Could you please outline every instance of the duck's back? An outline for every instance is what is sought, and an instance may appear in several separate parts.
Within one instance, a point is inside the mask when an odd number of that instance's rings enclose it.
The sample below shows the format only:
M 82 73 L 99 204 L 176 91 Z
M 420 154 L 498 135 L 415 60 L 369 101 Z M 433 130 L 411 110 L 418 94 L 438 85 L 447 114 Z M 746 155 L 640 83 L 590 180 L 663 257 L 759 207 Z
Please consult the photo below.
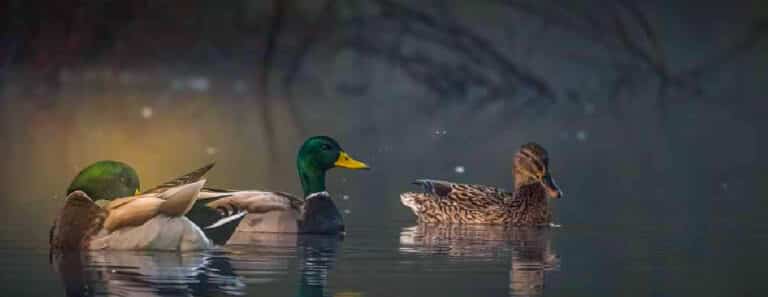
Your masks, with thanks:
M 301 233 L 324 234 L 335 234 L 344 232 L 344 223 L 342 215 L 338 210 L 329 193 L 325 192 L 314 193 L 303 199 L 298 198 L 290 194 L 282 192 L 260 191 L 245 191 L 214 189 L 205 189 L 200 195 L 199 199 L 203 200 L 220 195 L 228 195 L 205 205 L 223 212 L 231 212 L 237 210 L 244 210 L 249 212 L 240 223 L 232 237 L 227 243 L 236 243 L 247 242 L 247 238 L 251 237 L 248 233 Z
M 106 230 L 102 230 L 91 239 L 89 249 L 96 250 L 108 249 L 111 250 L 156 250 L 181 251 L 200 250 L 210 248 L 212 244 L 206 237 L 199 227 L 183 216 L 179 217 L 172 217 L 163 215 L 159 215 L 150 219 L 141 225 L 121 228 L 117 230 L 110 232 Z
M 104 208 L 109 212 L 102 230 L 91 239 L 89 248 L 93 250 L 103 249 L 118 250 L 158 250 L 179 251 L 200 250 L 210 248 L 212 244 L 199 227 L 185 216 L 196 200 L 204 181 L 198 181 L 193 183 L 174 187 L 159 193 L 147 194 L 136 197 L 128 197 L 114 200 Z
M 204 200 L 209 197 L 225 194 L 229 196 L 207 204 L 208 207 L 224 212 L 232 212 L 236 210 L 244 210 L 248 212 L 236 229 L 228 243 L 245 243 L 252 233 L 297 233 L 301 212 L 302 200 L 287 193 L 266 191 L 247 191 L 212 189 L 205 189 L 199 198 Z
M 163 207 L 145 203 L 156 198 L 142 198 L 120 199 L 112 202 L 106 208 L 98 207 L 84 192 L 76 191 L 69 195 L 53 229 L 51 233 L 51 245 L 52 249 L 131 250 L 178 250 L 182 251 L 204 249 L 211 246 L 210 242 L 196 225 L 183 216 L 170 216 L 159 213 Z M 130 213 L 125 209 L 133 209 Z
M 404 205 L 412 209 L 421 222 L 430 223 L 488 224 L 505 224 L 511 219 L 508 203 L 512 198 L 513 194 L 496 187 L 481 185 L 462 184 L 435 180 L 418 180 L 414 183 L 424 186 L 424 192 L 409 192 L 401 194 L 401 200 Z

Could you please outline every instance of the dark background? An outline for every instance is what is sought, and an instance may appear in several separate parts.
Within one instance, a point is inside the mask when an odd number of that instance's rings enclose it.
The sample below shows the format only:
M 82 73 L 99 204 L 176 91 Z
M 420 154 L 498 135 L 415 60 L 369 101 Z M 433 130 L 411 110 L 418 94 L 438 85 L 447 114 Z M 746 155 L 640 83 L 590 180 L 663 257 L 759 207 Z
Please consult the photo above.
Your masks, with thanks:
M 277 1 L 138 1 L 13 0 L 0 2 L 0 173 L 0 238 L 7 247 L 45 247 L 48 225 L 61 205 L 65 187 L 80 168 L 99 159 L 117 159 L 133 164 L 146 188 L 211 161 L 218 161 L 208 180 L 215 186 L 301 192 L 294 168 L 295 151 L 306 136 L 325 134 L 335 137 L 351 155 L 372 165 L 372 172 L 332 171 L 328 186 L 348 212 L 350 230 L 416 221 L 408 210 L 399 205 L 398 193 L 411 189 L 410 180 L 425 177 L 511 187 L 511 157 L 521 144 L 535 140 L 550 150 L 552 170 L 566 196 L 555 204 L 558 223 L 594 235 L 594 243 L 577 256 L 593 260 L 601 270 L 619 272 L 632 268 L 611 266 L 618 258 L 648 264 L 613 282 L 618 287 L 650 283 L 683 289 L 717 278 L 701 291 L 738 296 L 759 290 L 768 226 L 765 221 L 768 160 L 760 153 L 766 146 L 765 95 L 768 91 L 768 5 L 761 1 L 539 1 L 490 0 L 474 1 Z M 601 236 L 607 229 L 639 240 L 622 245 Z M 653 268 L 658 265 L 675 267 L 659 275 Z M 676 276 L 692 282 L 676 286 Z M 564 231 L 561 240 L 578 233 Z M 597 257 L 608 249 L 611 257 Z

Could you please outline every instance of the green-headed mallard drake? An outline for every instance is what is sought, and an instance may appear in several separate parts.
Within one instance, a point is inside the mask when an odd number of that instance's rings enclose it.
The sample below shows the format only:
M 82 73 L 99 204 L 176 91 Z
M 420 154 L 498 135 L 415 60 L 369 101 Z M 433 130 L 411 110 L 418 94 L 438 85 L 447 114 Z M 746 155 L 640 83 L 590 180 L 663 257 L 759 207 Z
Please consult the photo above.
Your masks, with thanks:
M 343 218 L 326 190 L 325 177 L 327 171 L 333 168 L 362 169 L 369 169 L 368 165 L 352 158 L 344 151 L 336 140 L 327 136 L 315 136 L 307 139 L 300 148 L 297 155 L 297 170 L 304 194 L 302 199 L 288 193 L 250 190 L 246 191 L 213 189 L 204 189 L 201 193 L 201 197 L 214 197 L 224 195 L 231 195 L 206 204 L 210 207 L 217 209 L 241 209 L 249 212 L 237 228 L 237 232 L 246 234 L 256 232 L 299 233 L 330 234 L 342 233 L 344 229 Z
M 116 198 L 133 196 L 140 194 L 140 183 L 139 178 L 135 170 L 128 165 L 122 162 L 110 160 L 102 160 L 94 163 L 82 169 L 70 184 L 67 190 L 67 195 L 77 190 L 85 192 L 89 197 L 95 201 L 103 200 L 108 201 Z
M 181 251 L 205 249 L 210 247 L 211 243 L 197 226 L 184 216 L 191 209 L 204 185 L 205 179 L 173 187 L 159 192 L 115 199 L 103 207 L 99 206 L 83 191 L 75 190 L 69 194 L 52 230 L 50 240 L 51 248 L 55 250 L 78 250 L 82 249 L 95 250 L 170 250 Z
M 82 191 L 99 206 L 104 206 L 117 198 L 124 197 L 155 194 L 159 194 L 174 187 L 198 181 L 213 167 L 214 163 L 210 164 L 157 186 L 141 192 L 139 176 L 133 168 L 126 163 L 110 160 L 102 160 L 94 163 L 81 170 L 71 183 L 67 190 L 67 195 L 77 191 Z M 205 195 L 205 199 L 199 196 L 186 216 L 204 230 L 206 236 L 216 244 L 223 244 L 230 238 L 242 218 L 247 213 L 235 211 L 222 212 L 209 208 L 206 204 L 229 195 L 224 194 L 215 196 Z
M 514 189 L 511 193 L 495 187 L 480 185 L 459 184 L 450 182 L 424 179 L 414 182 L 424 187 L 424 193 L 409 192 L 401 194 L 401 203 L 412 210 L 420 222 L 429 223 L 478 224 L 504 224 L 522 226 L 532 226 L 549 225 L 552 221 L 551 214 L 546 197 L 558 198 L 563 195 L 551 175 L 549 168 L 549 161 L 547 151 L 541 146 L 535 143 L 529 143 L 522 146 L 514 158 Z

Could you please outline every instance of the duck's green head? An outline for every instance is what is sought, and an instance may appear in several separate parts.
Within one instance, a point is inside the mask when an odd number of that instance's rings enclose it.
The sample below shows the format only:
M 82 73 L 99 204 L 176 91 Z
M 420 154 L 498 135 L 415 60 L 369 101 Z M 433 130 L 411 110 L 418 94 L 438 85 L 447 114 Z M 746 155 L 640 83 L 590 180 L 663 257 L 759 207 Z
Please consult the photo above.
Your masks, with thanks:
M 140 189 L 140 185 L 139 178 L 135 170 L 130 166 L 122 162 L 107 160 L 96 162 L 81 170 L 71 183 L 67 190 L 67 195 L 77 190 L 81 190 L 90 196 L 94 201 L 103 199 L 110 200 L 121 197 L 133 196 L 139 193 Z
M 336 140 L 327 136 L 314 136 L 306 140 L 299 150 L 297 158 L 297 169 L 306 195 L 317 192 L 325 191 L 325 184 L 324 179 L 326 171 L 333 168 L 362 169 L 369 169 L 368 165 L 354 159 L 342 149 Z

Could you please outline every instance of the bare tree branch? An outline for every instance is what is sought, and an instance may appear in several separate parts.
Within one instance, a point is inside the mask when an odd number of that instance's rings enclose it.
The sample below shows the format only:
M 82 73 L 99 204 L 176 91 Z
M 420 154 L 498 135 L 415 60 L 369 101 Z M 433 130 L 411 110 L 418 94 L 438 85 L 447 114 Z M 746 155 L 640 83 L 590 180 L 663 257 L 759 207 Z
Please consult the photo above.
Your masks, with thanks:
M 505 80 L 508 77 L 513 77 L 520 81 L 523 85 L 533 88 L 539 95 L 551 99 L 555 97 L 555 93 L 545 80 L 523 69 L 508 59 L 495 48 L 489 40 L 455 23 L 444 23 L 425 13 L 411 9 L 394 1 L 386 0 L 377 1 L 382 4 L 384 8 L 394 10 L 402 17 L 410 18 L 411 20 L 448 36 L 453 36 L 453 49 L 457 49 L 470 59 L 473 55 L 472 51 L 479 51 L 484 54 L 486 59 L 484 66 L 491 67 L 498 67 Z M 477 61 L 478 57 L 473 60 Z
M 568 8 L 564 3 L 545 0 L 538 1 L 518 0 L 488 0 L 494 3 L 498 3 L 557 27 L 565 32 L 575 34 L 608 50 L 615 51 L 619 54 L 623 53 L 635 63 L 644 67 L 653 76 L 634 76 L 621 78 L 622 85 L 631 85 L 630 80 L 644 80 L 655 79 L 659 81 L 657 93 L 657 104 L 661 109 L 666 105 L 662 102 L 669 92 L 668 88 L 673 88 L 700 93 L 702 88 L 694 81 L 705 74 L 716 71 L 745 52 L 754 48 L 768 36 L 768 20 L 756 20 L 743 38 L 711 58 L 705 59 L 686 70 L 674 71 L 668 63 L 663 45 L 653 24 L 645 13 L 632 0 L 624 0 L 618 3 L 614 13 L 600 16 L 593 15 L 588 12 L 577 12 Z M 642 36 L 638 38 L 632 36 L 629 29 L 630 25 L 639 27 Z M 626 12 L 629 18 L 625 20 L 621 14 L 622 10 Z M 606 17 L 612 20 L 605 24 L 601 19 Z M 617 60 L 613 63 L 624 63 Z M 615 90 L 610 93 L 619 94 Z
M 708 73 L 715 72 L 725 65 L 739 57 L 740 55 L 753 49 L 760 45 L 760 43 L 768 39 L 768 19 L 760 19 L 754 21 L 743 38 L 735 42 L 724 50 L 712 57 L 708 58 L 686 70 L 680 72 L 679 76 L 685 79 L 695 79 Z
M 265 97 L 269 97 L 270 93 L 269 86 L 269 80 L 274 59 L 275 52 L 282 30 L 285 13 L 286 9 L 287 1 L 277 0 L 273 0 L 273 11 L 269 28 L 266 37 L 266 47 L 263 53 L 262 60 L 263 70 L 260 76 L 260 85 L 262 89 L 262 92 Z
M 553 101 L 556 95 L 553 89 L 545 79 L 536 75 L 525 69 L 502 54 L 490 40 L 453 21 L 447 21 L 420 10 L 409 7 L 404 4 L 388 0 L 376 0 L 380 7 L 378 14 L 345 19 L 344 24 L 366 21 L 372 18 L 385 23 L 398 24 L 401 29 L 401 35 L 398 39 L 413 37 L 414 42 L 410 42 L 407 51 L 398 45 L 395 51 L 391 45 L 382 45 L 377 38 L 354 31 L 346 42 L 347 46 L 373 56 L 381 58 L 400 67 L 412 78 L 442 97 L 455 98 L 465 98 L 469 93 L 469 88 L 479 88 L 487 90 L 483 100 L 508 95 L 517 88 L 531 89 L 539 98 Z M 459 59 L 453 60 L 444 56 L 441 58 L 417 49 L 424 46 L 428 48 L 436 46 Z M 359 26 L 344 26 L 355 29 Z
M 266 37 L 266 47 L 263 54 L 262 61 L 263 67 L 259 77 L 259 82 L 261 89 L 262 100 L 261 117 L 267 140 L 267 146 L 270 155 L 277 156 L 277 140 L 275 136 L 275 129 L 273 125 L 272 112 L 272 101 L 269 83 L 276 49 L 282 30 L 283 21 L 286 10 L 287 1 L 279 0 L 272 0 L 273 12 L 269 28 Z M 271 158 L 271 160 L 276 161 L 276 158 Z
M 305 59 L 312 47 L 325 29 L 333 22 L 335 18 L 336 0 L 327 0 L 322 11 L 313 24 L 308 29 L 303 36 L 296 52 L 291 60 L 291 63 L 282 79 L 282 86 L 284 90 L 288 95 L 290 97 L 292 87 L 297 75 L 301 70 Z

